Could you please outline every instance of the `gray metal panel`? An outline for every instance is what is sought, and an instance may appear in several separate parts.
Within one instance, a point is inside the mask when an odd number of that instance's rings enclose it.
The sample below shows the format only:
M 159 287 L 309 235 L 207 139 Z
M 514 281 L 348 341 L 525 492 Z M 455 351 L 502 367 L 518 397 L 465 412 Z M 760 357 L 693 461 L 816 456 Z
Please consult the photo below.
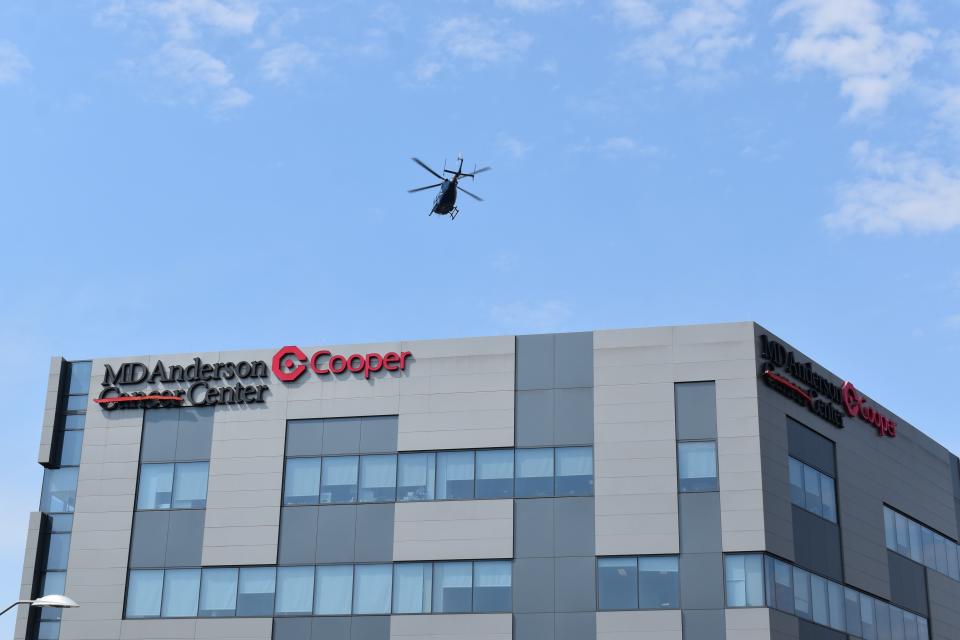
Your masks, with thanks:
M 798 618 L 776 610 L 770 609 L 770 622 L 771 640 L 799 640 Z
M 515 435 L 516 445 L 522 447 L 553 446 L 554 442 L 555 404 L 555 391 L 551 389 L 516 391 L 515 401 L 516 413 Z
M 519 558 L 514 560 L 512 583 L 513 611 L 517 613 L 552 613 L 555 609 L 555 597 L 554 590 L 548 586 L 555 584 L 555 560 L 551 558 Z
M 323 505 L 318 508 L 317 543 L 316 563 L 353 563 L 356 556 L 356 539 L 357 507 L 353 505 Z
M 888 551 L 889 583 L 890 581 L 891 603 L 927 616 L 927 587 L 926 570 L 922 565 L 918 564 L 891 551 Z
M 837 525 L 796 506 L 792 506 L 793 534 L 795 549 L 795 563 L 809 570 L 831 578 L 839 582 L 843 581 L 840 529 Z
M 555 559 L 555 612 L 591 612 L 596 610 L 596 578 L 595 574 L 596 557 L 561 557 Z
M 169 526 L 170 511 L 142 511 L 134 514 L 129 565 L 134 568 L 149 567 L 165 567 L 165 556 Z
M 682 609 L 723 609 L 724 603 L 723 562 L 721 553 L 708 553 L 706 554 L 681 554 L 679 560 L 680 597 Z
M 144 463 L 155 462 L 169 462 L 176 459 L 176 455 L 179 424 L 179 409 L 174 408 L 170 409 L 157 409 L 144 412 L 142 443 L 140 461 Z
M 704 493 L 685 493 L 679 495 L 680 553 L 695 553 L 718 552 L 722 550 L 721 531 L 720 496 L 719 492 L 708 492 Z
M 950 453 L 950 459 L 951 463 L 950 468 L 951 479 L 952 479 L 955 504 L 955 512 L 957 523 L 957 528 L 960 532 L 960 458 Z
M 352 618 L 350 640 L 389 640 L 390 634 L 390 616 L 356 616 Z M 323 638 L 314 634 L 313 640 L 323 640 Z M 327 634 L 326 638 L 332 637 Z
M 285 448 L 287 456 L 318 456 L 322 454 L 323 431 L 323 420 L 291 420 L 287 422 L 287 427 Z
M 800 640 L 847 640 L 848 636 L 841 632 L 836 631 L 830 628 L 818 625 L 812 622 L 801 619 L 798 622 L 798 630 Z
M 555 640 L 555 613 L 516 613 L 514 616 L 514 625 L 513 640 Z
M 318 534 L 318 510 L 326 507 L 310 506 L 282 507 L 278 551 L 278 564 L 311 564 L 315 562 L 317 556 Z
M 555 547 L 555 510 L 558 500 L 551 498 L 540 499 L 519 499 L 514 501 L 514 557 L 518 558 L 535 557 L 553 557 Z
M 353 454 L 360 454 L 361 418 L 335 418 L 324 420 L 324 430 L 322 447 L 324 455 Z
M 520 336 L 516 336 L 516 390 L 549 389 L 554 387 L 554 335 L 550 334 Z
M 678 440 L 715 439 L 717 435 L 717 408 L 716 383 L 712 381 L 675 383 L 674 387 L 675 403 L 676 431 Z
M 174 510 L 170 512 L 169 528 L 166 547 L 165 562 L 167 567 L 196 567 L 201 566 L 205 514 L 204 510 Z
M 176 451 L 176 461 L 209 460 L 211 451 L 214 411 L 213 407 L 180 409 Z
M 398 434 L 398 416 L 371 416 L 361 418 L 360 453 L 393 453 L 397 452 Z
M 345 616 L 343 617 L 321 617 L 313 618 L 311 627 L 312 635 L 309 637 L 313 640 L 348 640 L 350 636 L 352 624 L 355 618 Z M 279 640 L 275 635 L 273 640 Z
M 555 409 L 554 414 L 553 443 L 558 446 L 577 445 L 592 445 L 594 437 L 594 403 L 592 387 L 580 388 L 558 389 L 554 392 Z
M 581 332 L 579 333 L 565 333 L 555 334 L 554 338 L 555 358 L 553 387 L 558 388 L 593 387 L 593 332 Z
M 311 619 L 306 617 L 286 618 L 274 618 L 273 640 L 309 640 L 311 637 Z
M 596 638 L 596 613 L 591 613 L 580 612 L 578 613 L 557 613 L 555 616 L 555 640 L 590 640 Z
M 38 464 L 47 465 L 51 462 L 51 457 L 54 433 L 58 415 L 58 406 L 61 400 L 60 391 L 67 383 L 68 367 L 63 357 L 55 356 L 51 357 L 43 416 L 41 423 L 41 432 L 38 453 Z M 25 624 L 26 614 L 18 612 L 18 618 L 23 620 L 20 626 Z
M 355 558 L 356 562 L 391 562 L 393 558 L 393 547 L 395 504 L 391 503 L 384 504 L 362 504 L 357 506 L 356 513 L 356 527 Z M 325 540 L 320 539 L 319 545 L 325 544 Z
M 960 583 L 941 574 L 931 571 L 927 573 L 928 581 L 929 607 L 929 618 L 932 640 L 955 640 L 960 637 L 960 609 L 958 605 L 960 601 Z
M 817 433 L 794 419 L 787 417 L 788 450 L 791 456 L 821 470 L 829 475 L 836 477 L 835 458 L 834 452 L 835 446 L 833 441 Z
M 541 538 L 541 546 L 546 547 L 549 540 L 554 541 L 554 552 L 556 556 L 595 556 L 595 501 L 593 497 L 568 497 L 552 499 L 555 522 L 553 535 Z M 518 500 L 518 504 L 526 501 Z M 517 525 L 517 531 L 521 530 Z
M 725 640 L 725 613 L 723 609 L 713 610 L 689 610 L 685 608 L 682 613 L 683 635 L 684 640 Z

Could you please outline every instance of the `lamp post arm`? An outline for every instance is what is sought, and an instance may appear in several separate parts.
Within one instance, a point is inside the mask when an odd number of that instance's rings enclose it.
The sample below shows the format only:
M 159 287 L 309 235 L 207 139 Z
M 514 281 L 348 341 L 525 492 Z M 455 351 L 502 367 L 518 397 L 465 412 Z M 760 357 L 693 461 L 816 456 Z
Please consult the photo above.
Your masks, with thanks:
M 19 605 L 24 604 L 30 604 L 34 601 L 30 600 L 18 600 L 1 611 L 0 612 L 0 617 L 8 611 Z

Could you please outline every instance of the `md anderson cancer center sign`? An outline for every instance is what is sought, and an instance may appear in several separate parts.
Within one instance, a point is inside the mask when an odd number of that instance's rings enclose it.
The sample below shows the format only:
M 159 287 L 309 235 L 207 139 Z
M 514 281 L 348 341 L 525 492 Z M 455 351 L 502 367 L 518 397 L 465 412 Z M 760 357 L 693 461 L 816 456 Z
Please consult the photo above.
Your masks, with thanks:
M 277 351 L 269 366 L 265 361 L 205 362 L 198 356 L 188 365 L 166 365 L 159 359 L 151 368 L 141 362 L 126 362 L 116 367 L 106 363 L 101 392 L 94 401 L 107 411 L 128 408 L 162 408 L 166 407 L 253 404 L 263 403 L 268 392 L 271 372 L 281 383 L 293 383 L 309 370 L 320 377 L 354 375 L 370 380 L 372 375 L 382 371 L 394 372 L 404 371 L 413 357 L 411 352 L 337 354 L 325 349 L 318 350 L 308 357 L 298 346 L 285 346 Z M 124 390 L 129 387 L 149 385 L 147 389 Z

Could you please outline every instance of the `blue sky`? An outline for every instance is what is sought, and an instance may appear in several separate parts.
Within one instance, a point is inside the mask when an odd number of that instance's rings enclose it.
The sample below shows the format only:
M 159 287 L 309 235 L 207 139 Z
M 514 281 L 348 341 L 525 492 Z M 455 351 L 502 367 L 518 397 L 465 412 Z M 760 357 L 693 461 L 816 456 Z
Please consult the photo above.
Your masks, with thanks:
M 486 2 L 300 2 L 273 0 L 84 0 L 53 3 L 10 0 L 0 4 L 0 348 L 5 401 L 0 597 L 16 598 L 27 513 L 37 507 L 41 474 L 35 460 L 49 355 L 74 359 L 105 355 L 581 329 L 755 319 L 959 452 L 956 360 L 960 353 L 960 2 L 858 0 L 505 0 Z M 464 200 L 457 221 L 427 217 L 432 193 L 406 194 L 432 178 L 407 159 L 413 154 L 437 166 L 458 154 L 494 169 L 467 186 L 487 201 Z

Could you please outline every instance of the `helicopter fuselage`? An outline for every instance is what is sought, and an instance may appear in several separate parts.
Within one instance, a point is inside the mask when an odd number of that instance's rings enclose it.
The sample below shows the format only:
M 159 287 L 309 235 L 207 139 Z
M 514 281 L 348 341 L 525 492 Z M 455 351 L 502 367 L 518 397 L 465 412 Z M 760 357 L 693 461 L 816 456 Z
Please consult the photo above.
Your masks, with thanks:
M 452 180 L 444 180 L 434 201 L 432 211 L 435 213 L 442 215 L 450 213 L 454 210 L 457 196 L 456 179 Z

